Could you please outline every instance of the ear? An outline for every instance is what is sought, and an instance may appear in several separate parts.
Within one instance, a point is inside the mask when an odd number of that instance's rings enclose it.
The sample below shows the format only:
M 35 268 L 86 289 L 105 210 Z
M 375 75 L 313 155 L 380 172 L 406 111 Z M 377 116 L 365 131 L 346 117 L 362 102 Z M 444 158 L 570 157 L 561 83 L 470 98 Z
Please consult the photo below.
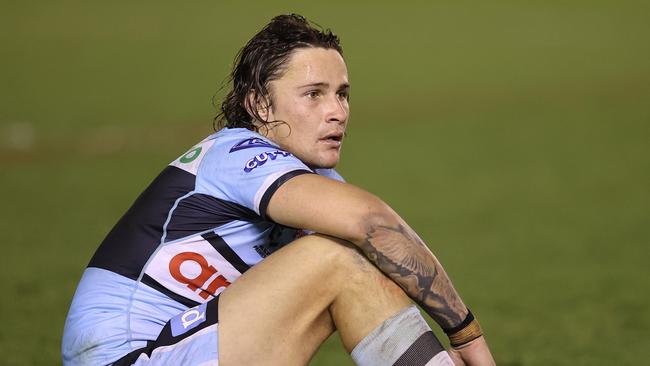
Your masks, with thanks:
M 270 113 L 270 102 L 268 97 L 259 95 L 255 90 L 252 89 L 247 93 L 245 106 L 247 111 L 253 118 L 255 121 L 257 118 L 254 112 L 255 110 L 262 119 L 261 123 L 262 122 L 268 122 Z

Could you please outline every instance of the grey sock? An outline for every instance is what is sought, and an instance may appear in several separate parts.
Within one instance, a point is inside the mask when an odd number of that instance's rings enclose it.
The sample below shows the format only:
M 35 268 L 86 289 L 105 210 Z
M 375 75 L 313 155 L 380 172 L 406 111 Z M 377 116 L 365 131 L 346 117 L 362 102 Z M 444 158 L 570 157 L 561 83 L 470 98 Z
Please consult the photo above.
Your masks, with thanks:
M 352 350 L 351 355 L 357 366 L 448 366 L 453 366 L 453 363 L 438 340 L 435 336 L 415 305 L 412 305 L 402 310 L 397 314 L 383 322 L 382 324 L 372 331 Z

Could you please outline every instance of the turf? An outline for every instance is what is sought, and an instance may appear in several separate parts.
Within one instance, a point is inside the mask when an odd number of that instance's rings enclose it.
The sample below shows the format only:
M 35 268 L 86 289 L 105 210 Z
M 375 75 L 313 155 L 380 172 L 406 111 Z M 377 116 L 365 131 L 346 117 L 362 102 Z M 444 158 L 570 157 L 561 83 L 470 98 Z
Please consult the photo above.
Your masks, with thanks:
M 650 249 L 650 37 L 649 6 L 642 1 L 543 1 L 367 2 L 279 2 L 242 5 L 225 1 L 159 2 L 97 2 L 71 1 L 0 1 L 0 99 L 0 188 L 3 192 L 0 324 L 1 365 L 47 365 L 59 363 L 62 325 L 78 279 L 99 242 L 132 201 L 162 167 L 211 131 L 212 103 L 238 49 L 272 15 L 296 11 L 341 34 L 352 83 L 352 117 L 340 172 L 350 181 L 384 198 L 416 229 L 442 261 L 467 303 L 482 321 L 498 365 L 637 365 L 650 358 L 649 267 Z M 352 365 L 334 337 L 323 346 L 312 365 Z

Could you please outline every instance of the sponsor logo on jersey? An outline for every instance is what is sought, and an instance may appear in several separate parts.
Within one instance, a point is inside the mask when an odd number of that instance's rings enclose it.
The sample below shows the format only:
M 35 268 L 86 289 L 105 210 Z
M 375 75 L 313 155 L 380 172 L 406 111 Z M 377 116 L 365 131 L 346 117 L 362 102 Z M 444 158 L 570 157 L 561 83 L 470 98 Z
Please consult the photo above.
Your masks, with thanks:
M 145 273 L 169 290 L 188 299 L 201 303 L 210 300 L 221 292 L 241 275 L 210 243 L 200 236 L 195 236 L 163 247 L 156 253 L 145 269 Z
M 259 154 L 254 157 L 246 162 L 244 169 L 244 171 L 248 173 L 257 168 L 265 164 L 270 160 L 275 160 L 279 157 L 285 157 L 292 156 L 292 154 L 288 152 L 281 150 L 276 150 L 272 151 L 267 151 Z
M 197 146 L 189 151 L 185 154 L 179 159 L 180 162 L 186 164 L 190 163 L 196 159 L 200 154 L 202 150 L 202 146 Z
M 214 266 L 209 264 L 205 257 L 198 253 L 194 252 L 183 252 L 174 256 L 169 263 L 169 271 L 172 277 L 179 282 L 185 285 L 193 292 L 197 293 L 201 298 L 206 299 L 210 296 L 215 294 L 218 289 L 223 289 L 231 283 L 222 275 L 218 274 L 218 270 Z M 189 265 L 199 266 L 198 274 L 194 273 L 188 275 L 181 270 L 181 266 L 187 263 Z
M 171 332 L 174 337 L 181 335 L 194 328 L 206 321 L 206 312 L 207 304 L 202 304 L 198 306 L 190 309 L 170 319 Z
M 274 145 L 263 139 L 259 138 L 250 138 L 239 142 L 230 149 L 229 153 L 241 150 L 250 148 L 263 147 L 278 148 L 278 146 Z
M 212 139 L 208 140 L 205 140 L 195 146 L 170 164 L 171 165 L 184 170 L 192 174 L 196 175 L 202 160 L 206 153 L 214 143 L 216 139 Z

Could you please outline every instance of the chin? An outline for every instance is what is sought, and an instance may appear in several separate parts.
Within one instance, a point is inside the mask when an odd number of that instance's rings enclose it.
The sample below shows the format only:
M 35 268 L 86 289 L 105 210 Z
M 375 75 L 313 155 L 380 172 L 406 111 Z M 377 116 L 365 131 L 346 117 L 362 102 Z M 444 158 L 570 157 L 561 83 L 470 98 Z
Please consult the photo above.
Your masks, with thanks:
M 335 167 L 339 163 L 340 157 L 340 153 L 337 151 L 325 151 L 320 153 L 312 154 L 305 154 L 302 156 L 295 155 L 303 162 L 312 169 L 330 169 Z
M 339 161 L 338 157 L 337 159 L 321 159 L 307 163 L 306 163 L 310 168 L 315 169 L 330 169 L 335 168 Z

